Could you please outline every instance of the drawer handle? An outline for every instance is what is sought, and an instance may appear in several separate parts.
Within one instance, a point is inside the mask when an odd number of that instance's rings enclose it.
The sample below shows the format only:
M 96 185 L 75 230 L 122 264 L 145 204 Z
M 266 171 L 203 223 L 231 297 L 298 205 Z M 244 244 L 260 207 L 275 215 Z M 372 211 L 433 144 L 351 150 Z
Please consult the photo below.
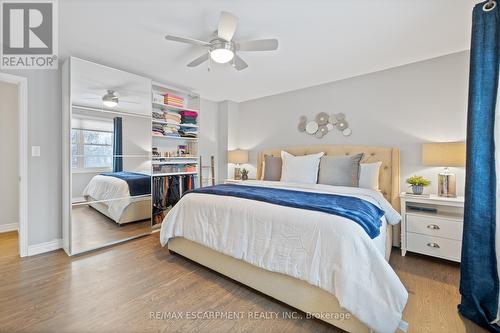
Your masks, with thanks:
M 427 229 L 428 228 L 432 230 L 438 230 L 441 228 L 437 225 L 433 224 L 429 225 L 427 225 Z
M 437 243 L 431 242 L 433 243 L 427 243 L 427 246 L 434 248 L 440 248 L 440 247 Z

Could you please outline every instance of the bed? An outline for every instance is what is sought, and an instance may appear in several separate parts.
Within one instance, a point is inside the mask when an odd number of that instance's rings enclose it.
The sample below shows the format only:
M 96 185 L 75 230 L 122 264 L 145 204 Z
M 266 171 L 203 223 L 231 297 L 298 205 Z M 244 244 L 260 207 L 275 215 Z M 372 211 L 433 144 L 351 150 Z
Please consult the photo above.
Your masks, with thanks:
M 398 149 L 360 146 L 323 146 L 283 148 L 296 156 L 324 152 L 328 155 L 349 155 L 365 153 L 363 162 L 381 161 L 382 165 L 379 179 L 380 192 L 376 191 L 324 185 L 308 185 L 274 182 L 247 182 L 238 186 L 261 187 L 354 197 L 381 207 L 385 214 L 381 221 L 380 234 L 372 239 L 357 224 L 338 216 L 236 197 L 212 196 L 206 201 L 208 194 L 198 193 L 187 194 L 169 213 L 162 224 L 160 238 L 163 245 L 167 244 L 169 250 L 199 263 L 348 332 L 394 332 L 398 327 L 404 329 L 406 324 L 401 320 L 408 293 L 388 263 L 392 244 L 392 226 L 388 221 L 395 223 L 399 216 L 394 208 L 398 208 L 399 182 L 399 153 Z M 262 151 L 258 157 L 257 177 L 260 178 L 263 155 L 279 156 L 281 149 Z
M 120 225 L 152 218 L 151 217 L 151 195 L 150 175 L 143 173 L 120 172 L 116 173 L 104 173 L 93 177 L 84 190 L 83 195 L 89 206 L 93 208 L 114 221 Z

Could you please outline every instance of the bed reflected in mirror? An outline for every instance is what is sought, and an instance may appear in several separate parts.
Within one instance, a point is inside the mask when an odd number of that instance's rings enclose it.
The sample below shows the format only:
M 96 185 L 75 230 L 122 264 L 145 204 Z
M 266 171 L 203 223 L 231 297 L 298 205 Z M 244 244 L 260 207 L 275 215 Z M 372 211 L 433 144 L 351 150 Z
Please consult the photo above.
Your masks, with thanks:
M 151 168 L 149 152 L 150 142 L 150 119 L 131 115 L 73 107 L 71 125 L 71 170 L 72 192 L 71 231 L 71 253 L 75 254 L 91 250 L 151 232 Z

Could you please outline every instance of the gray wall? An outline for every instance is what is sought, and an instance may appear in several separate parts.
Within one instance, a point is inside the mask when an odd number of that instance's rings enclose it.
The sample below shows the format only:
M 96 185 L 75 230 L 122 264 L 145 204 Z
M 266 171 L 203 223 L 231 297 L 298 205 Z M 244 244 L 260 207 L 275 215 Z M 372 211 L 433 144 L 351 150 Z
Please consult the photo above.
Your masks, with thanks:
M 238 133 L 229 137 L 228 147 L 251 150 L 251 158 L 254 167 L 256 152 L 264 148 L 273 148 L 302 145 L 327 144 L 352 144 L 394 147 L 401 148 L 401 165 L 402 189 L 407 190 L 404 179 L 413 174 L 425 175 L 433 182 L 430 191 L 436 193 L 437 173 L 442 169 L 424 167 L 421 163 L 421 146 L 423 142 L 464 140 L 466 135 L 466 116 L 468 88 L 468 51 L 446 56 L 340 81 L 335 82 L 240 103 L 237 117 L 230 118 L 229 133 Z M 320 139 L 298 132 L 297 127 L 299 118 L 302 114 L 312 120 L 318 112 L 335 113 L 341 112 L 345 113 L 353 131 L 352 137 L 345 137 L 335 131 Z M 464 168 L 453 168 L 457 175 L 457 191 L 463 195 L 464 179 Z
M 19 174 L 19 159 L 18 138 L 19 128 L 18 89 L 17 85 L 8 83 L 0 82 L 0 151 L 1 161 L 0 182 L 2 189 L 0 193 L 0 210 L 3 214 L 0 218 L 0 225 L 11 224 L 17 224 L 19 221 L 19 182 L 18 178 Z
M 220 163 L 220 159 L 218 151 L 219 146 L 218 143 L 219 124 L 218 117 L 218 103 L 203 99 L 201 99 L 199 121 L 200 130 L 199 131 L 199 153 L 202 157 L 202 165 L 206 166 L 210 166 L 210 157 L 214 155 L 216 171 Z M 212 176 L 210 168 L 204 168 L 202 174 L 204 185 L 209 185 L 211 181 Z M 215 173 L 216 182 L 219 181 L 217 170 Z
M 31 148 L 29 148 L 28 165 L 28 241 L 30 245 L 46 242 L 61 238 L 61 110 L 61 95 L 60 70 L 12 70 L 3 72 L 28 78 L 28 146 L 41 146 L 41 157 L 31 157 Z

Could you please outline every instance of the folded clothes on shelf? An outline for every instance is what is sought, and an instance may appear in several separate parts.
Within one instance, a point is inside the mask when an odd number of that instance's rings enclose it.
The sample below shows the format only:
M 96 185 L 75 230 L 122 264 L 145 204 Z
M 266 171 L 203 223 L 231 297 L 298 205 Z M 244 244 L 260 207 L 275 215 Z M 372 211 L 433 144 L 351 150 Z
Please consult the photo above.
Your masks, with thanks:
M 167 122 L 171 123 L 175 123 L 177 124 L 181 122 L 181 115 L 175 112 L 166 112 L 164 117 Z
M 164 119 L 164 113 L 163 111 L 154 109 L 152 113 L 152 117 L 155 119 Z
M 177 132 L 183 137 L 196 138 L 197 138 L 197 131 L 186 131 L 182 129 Z
M 179 107 L 183 107 L 184 103 L 184 99 L 182 97 L 170 94 L 165 94 L 164 97 L 164 103 L 168 105 L 171 105 Z
M 199 114 L 195 111 L 191 111 L 183 110 L 184 111 L 180 111 L 179 114 L 183 117 L 192 117 L 196 119 L 198 115 Z

